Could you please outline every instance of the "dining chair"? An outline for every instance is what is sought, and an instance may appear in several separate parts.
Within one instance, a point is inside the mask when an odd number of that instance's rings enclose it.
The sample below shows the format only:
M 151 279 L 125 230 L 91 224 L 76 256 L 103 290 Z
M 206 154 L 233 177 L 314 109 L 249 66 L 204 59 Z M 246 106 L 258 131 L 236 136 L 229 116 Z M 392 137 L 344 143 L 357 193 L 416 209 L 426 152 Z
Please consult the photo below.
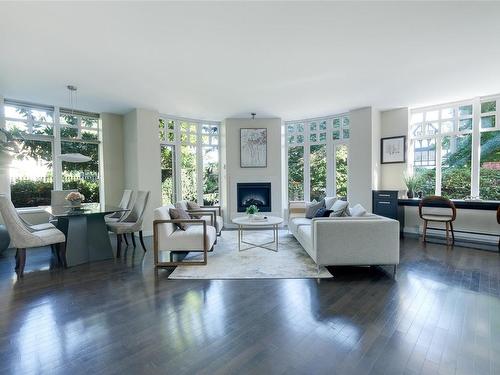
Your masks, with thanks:
M 118 203 L 118 207 L 124 210 L 129 209 L 130 209 L 133 202 L 132 198 L 133 192 L 133 190 L 127 189 L 125 189 L 119 204 Z M 126 213 L 127 212 L 118 212 L 108 215 L 106 215 L 105 218 L 106 223 L 114 222 L 118 222 Z
M 0 212 L 2 216 L 10 237 L 12 245 L 17 249 L 16 254 L 16 265 L 15 270 L 19 277 L 23 276 L 26 260 L 26 249 L 31 248 L 55 245 L 58 258 L 65 268 L 66 264 L 65 234 L 53 226 L 49 228 L 46 223 L 41 226 L 27 226 L 20 216 L 9 198 L 5 195 L 0 195 Z
M 423 235 L 423 241 L 426 242 L 426 238 L 428 222 L 438 222 L 445 223 L 446 231 L 446 243 L 449 244 L 449 232 L 451 229 L 452 241 L 453 245 L 455 240 L 454 236 L 453 223 L 456 218 L 456 208 L 453 202 L 447 198 L 440 196 L 428 196 L 421 199 L 419 206 L 419 215 L 422 220 L 424 220 Z M 433 211 L 425 210 L 432 207 Z
M 134 233 L 139 232 L 140 241 L 144 251 L 146 252 L 146 248 L 143 239 L 143 234 L 142 230 L 143 218 L 148 202 L 150 194 L 150 191 L 137 191 L 135 199 L 131 209 L 117 222 L 111 222 L 107 224 L 108 230 L 116 234 L 117 238 L 117 251 L 116 255 L 118 259 L 121 255 L 121 248 L 122 236 L 128 233 L 132 234 L 132 240 L 135 248 L 135 242 Z
M 52 190 L 51 193 L 51 206 L 63 206 L 69 204 L 66 200 L 66 197 L 69 193 L 74 192 L 78 192 L 78 190 L 76 189 L 69 189 L 67 190 Z

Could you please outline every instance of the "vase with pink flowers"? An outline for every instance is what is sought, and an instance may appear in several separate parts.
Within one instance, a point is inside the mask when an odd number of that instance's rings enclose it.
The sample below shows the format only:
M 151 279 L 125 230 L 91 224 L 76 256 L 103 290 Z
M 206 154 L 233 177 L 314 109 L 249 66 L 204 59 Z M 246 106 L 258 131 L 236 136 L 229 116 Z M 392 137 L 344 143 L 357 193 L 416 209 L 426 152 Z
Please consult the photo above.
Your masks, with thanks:
M 70 203 L 72 207 L 80 207 L 82 202 L 85 198 L 84 195 L 78 192 L 71 192 L 66 196 L 66 200 Z

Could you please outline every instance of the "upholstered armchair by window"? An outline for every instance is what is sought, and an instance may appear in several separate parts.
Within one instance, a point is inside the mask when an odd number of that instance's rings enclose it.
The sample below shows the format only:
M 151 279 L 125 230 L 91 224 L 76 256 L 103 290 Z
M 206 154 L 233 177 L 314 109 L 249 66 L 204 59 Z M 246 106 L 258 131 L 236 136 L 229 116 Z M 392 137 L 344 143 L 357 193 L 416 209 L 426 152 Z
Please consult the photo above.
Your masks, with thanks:
M 192 216 L 197 217 L 206 221 L 208 225 L 214 226 L 216 230 L 217 235 L 220 235 L 223 228 L 222 210 L 220 206 L 200 206 L 200 209 L 190 209 L 188 206 L 188 201 L 183 200 L 176 203 L 175 206 L 177 208 L 181 208 Z
M 19 277 L 23 276 L 26 260 L 26 248 L 34 248 L 52 245 L 56 245 L 57 254 L 64 267 L 66 264 L 65 235 L 53 226 L 49 224 L 42 224 L 41 226 L 33 225 L 27 225 L 21 218 L 9 198 L 4 195 L 0 195 L 0 212 L 10 236 L 12 245 L 17 249 L 16 254 L 16 265 L 15 270 Z

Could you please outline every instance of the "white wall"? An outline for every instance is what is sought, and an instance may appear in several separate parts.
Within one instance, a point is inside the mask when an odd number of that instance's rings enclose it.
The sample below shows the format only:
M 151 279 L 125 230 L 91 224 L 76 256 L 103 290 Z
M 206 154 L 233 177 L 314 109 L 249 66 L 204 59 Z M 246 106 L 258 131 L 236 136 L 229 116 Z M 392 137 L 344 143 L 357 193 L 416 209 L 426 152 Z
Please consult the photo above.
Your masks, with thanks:
M 359 204 L 363 205 L 367 210 L 371 211 L 372 205 L 372 189 L 379 185 L 380 178 L 379 161 L 380 150 L 379 146 L 380 122 L 380 113 L 368 107 L 357 109 L 349 112 L 350 122 L 349 155 L 348 153 L 348 171 L 349 175 L 348 184 L 348 200 L 352 205 Z
M 393 109 L 395 110 L 383 111 L 381 114 L 381 131 L 380 138 L 398 136 L 408 135 L 408 128 L 409 112 L 408 108 Z M 407 163 L 399 163 L 397 164 L 385 164 L 381 165 L 381 190 L 406 190 L 403 180 L 403 176 L 407 167 Z M 408 138 L 407 140 L 407 152 L 408 150 Z
M 161 180 L 160 143 L 158 135 L 158 122 L 159 114 L 157 111 L 144 109 L 136 109 L 124 116 L 124 149 L 125 171 L 125 188 L 129 188 L 135 190 L 146 190 L 151 192 L 150 197 L 144 218 L 144 222 L 143 226 L 145 235 L 152 235 L 153 210 L 161 205 Z
M 123 116 L 109 113 L 101 113 L 102 134 L 102 174 L 101 181 L 103 185 L 104 197 L 104 202 L 108 205 L 116 206 L 120 202 L 125 185 L 125 178 L 124 157 Z
M 270 182 L 272 191 L 271 202 L 273 211 L 269 214 L 283 217 L 282 192 L 282 157 L 281 130 L 282 122 L 280 118 L 262 119 L 230 119 L 224 120 L 223 129 L 222 149 L 226 156 L 226 163 L 223 167 L 223 171 L 225 175 L 222 180 L 225 184 L 225 198 L 223 201 L 226 226 L 231 223 L 231 219 L 242 214 L 237 212 L 237 191 L 236 187 L 238 182 Z M 267 128 L 267 168 L 240 168 L 240 128 Z

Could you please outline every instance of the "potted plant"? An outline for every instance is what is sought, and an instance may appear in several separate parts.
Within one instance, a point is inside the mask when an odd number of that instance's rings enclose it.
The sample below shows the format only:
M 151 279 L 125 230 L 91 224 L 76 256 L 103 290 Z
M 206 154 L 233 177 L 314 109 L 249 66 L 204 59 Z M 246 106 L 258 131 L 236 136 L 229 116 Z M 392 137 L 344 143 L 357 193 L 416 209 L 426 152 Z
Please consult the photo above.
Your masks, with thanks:
M 252 219 L 258 212 L 259 211 L 257 206 L 255 205 L 251 205 L 246 208 L 246 213 L 249 219 Z
M 80 207 L 82 202 L 83 200 L 84 202 L 85 197 L 84 195 L 78 192 L 71 192 L 66 196 L 66 200 L 70 202 L 71 206 L 76 207 Z
M 409 198 L 413 198 L 414 196 L 414 192 L 416 191 L 418 184 L 419 179 L 418 176 L 405 174 L 403 178 L 405 184 L 407 188 L 407 197 Z

